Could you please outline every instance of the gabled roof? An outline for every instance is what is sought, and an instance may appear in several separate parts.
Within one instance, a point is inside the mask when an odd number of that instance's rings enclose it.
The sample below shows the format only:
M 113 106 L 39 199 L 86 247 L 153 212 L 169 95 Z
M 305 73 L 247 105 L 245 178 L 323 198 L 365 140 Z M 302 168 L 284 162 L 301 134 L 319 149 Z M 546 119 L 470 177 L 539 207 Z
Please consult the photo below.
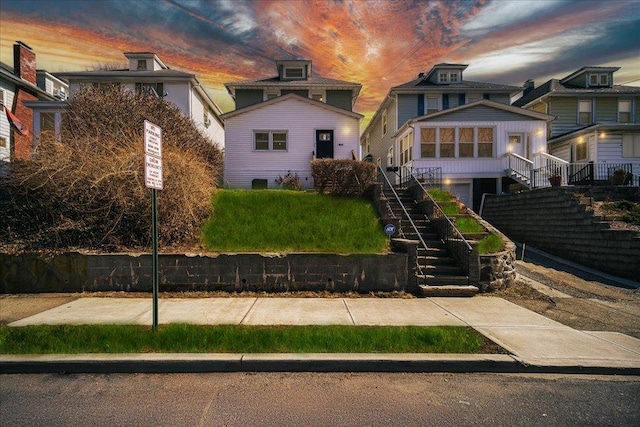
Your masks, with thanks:
M 223 120 L 256 110 L 267 107 L 290 100 L 294 100 L 306 103 L 312 106 L 326 109 L 333 112 L 359 119 L 362 119 L 364 116 L 360 114 L 340 108 L 318 101 L 295 94 L 291 93 L 285 95 L 276 97 L 268 100 L 239 109 L 220 115 Z
M 596 96 L 605 95 L 609 96 L 614 95 L 640 95 L 640 87 L 633 86 L 613 85 L 610 87 L 579 87 L 568 83 L 581 74 L 588 72 L 612 72 L 617 71 L 620 67 L 584 67 L 571 74 L 561 79 L 551 79 L 517 100 L 513 102 L 514 106 L 524 107 L 535 101 L 543 99 L 549 96 L 579 96 L 583 95 Z
M 416 123 L 434 119 L 460 111 L 477 107 L 482 106 L 523 116 L 529 118 L 549 122 L 555 119 L 557 117 L 549 115 L 493 101 L 483 99 L 481 100 L 425 115 L 414 118 L 409 120 L 399 128 L 394 137 L 404 132 L 406 128 Z
M 585 73 L 591 73 L 595 72 L 604 73 L 612 73 L 619 70 L 621 67 L 609 67 L 589 66 L 585 66 L 561 79 L 560 83 L 564 84 Z

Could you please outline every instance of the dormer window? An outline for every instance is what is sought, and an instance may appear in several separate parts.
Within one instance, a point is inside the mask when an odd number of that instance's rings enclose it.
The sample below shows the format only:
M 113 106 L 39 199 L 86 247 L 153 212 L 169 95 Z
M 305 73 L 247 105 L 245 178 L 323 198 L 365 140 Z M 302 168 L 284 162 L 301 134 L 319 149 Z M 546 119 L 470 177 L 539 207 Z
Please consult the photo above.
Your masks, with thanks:
M 448 72 L 442 71 L 438 73 L 438 82 L 441 83 L 456 83 L 460 81 L 460 73 L 458 72 Z
M 589 75 L 589 86 L 609 86 L 609 75 L 606 73 L 593 73 Z
M 285 67 L 284 72 L 284 77 L 288 79 L 301 79 L 304 77 L 303 68 L 299 67 Z
M 138 60 L 137 63 L 137 70 L 144 71 L 142 70 L 147 70 L 147 60 Z

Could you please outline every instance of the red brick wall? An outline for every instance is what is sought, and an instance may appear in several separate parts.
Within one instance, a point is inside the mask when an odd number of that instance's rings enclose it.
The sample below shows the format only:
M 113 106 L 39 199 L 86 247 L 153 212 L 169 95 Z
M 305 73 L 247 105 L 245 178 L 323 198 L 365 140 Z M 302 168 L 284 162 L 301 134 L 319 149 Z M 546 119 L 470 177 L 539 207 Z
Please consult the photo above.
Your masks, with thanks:
M 32 50 L 22 43 L 19 42 L 14 45 L 14 73 L 19 77 L 33 84 L 36 84 L 36 55 Z
M 33 110 L 26 107 L 23 103 L 23 101 L 33 101 L 37 100 L 37 97 L 22 90 L 18 90 L 14 99 L 14 107 L 13 112 L 24 125 L 32 132 L 33 130 Z M 21 160 L 26 160 L 30 159 L 32 152 L 32 136 L 22 136 L 17 131 L 12 130 L 13 136 L 12 159 Z

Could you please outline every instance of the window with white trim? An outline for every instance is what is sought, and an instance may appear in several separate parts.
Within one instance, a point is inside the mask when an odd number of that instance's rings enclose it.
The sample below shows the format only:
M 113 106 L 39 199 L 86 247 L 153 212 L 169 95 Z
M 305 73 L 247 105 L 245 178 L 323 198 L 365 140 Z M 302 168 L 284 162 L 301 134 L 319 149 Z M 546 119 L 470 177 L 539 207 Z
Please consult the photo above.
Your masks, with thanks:
M 592 124 L 592 100 L 579 100 L 578 105 L 578 124 Z
M 455 128 L 451 127 L 442 127 L 439 129 L 440 151 L 440 158 L 451 158 L 455 157 Z
M 279 96 L 279 91 L 266 91 L 264 100 L 267 100 L 275 98 Z
M 254 131 L 254 150 L 259 151 L 287 151 L 287 131 Z
M 574 155 L 575 161 L 579 162 L 582 161 L 586 161 L 588 156 L 588 142 L 586 141 L 578 141 L 574 146 Z
M 324 102 L 324 95 L 323 91 L 312 90 L 311 93 L 311 99 L 321 102 Z
M 519 144 L 523 142 L 524 140 L 524 135 L 521 133 L 509 133 L 508 136 L 508 143 L 513 144 Z
M 618 123 L 631 123 L 631 100 L 619 100 L 618 111 Z
M 609 86 L 609 77 L 608 73 L 593 73 L 589 74 L 589 86 Z
M 439 101 L 438 97 L 426 97 L 425 102 L 426 111 L 424 112 L 427 114 L 431 114 L 439 111 L 439 106 L 438 108 Z
M 455 72 L 451 72 L 449 76 L 449 79 L 451 83 L 455 83 L 459 81 L 459 74 Z
M 393 147 L 391 147 L 388 149 L 387 158 L 387 166 L 392 167 L 394 164 L 394 151 Z
M 285 67 L 284 72 L 284 77 L 287 78 L 296 79 L 300 79 L 304 77 L 303 67 Z
M 470 127 L 468 128 L 458 128 L 458 134 L 459 134 L 458 138 L 459 158 L 474 158 L 474 149 L 475 133 L 474 128 Z
M 421 144 L 421 157 L 426 158 L 436 158 L 436 128 L 421 128 L 420 140 Z
M 478 127 L 478 157 L 494 157 L 494 127 Z
M 381 121 L 382 123 L 382 134 L 383 136 L 386 135 L 387 131 L 387 110 L 383 110 L 382 113 Z
M 5 91 L 4 89 L 0 89 L 0 107 L 4 106 L 6 101 L 5 100 Z M 3 114 L 4 114 L 4 111 L 0 112 Z
M 640 134 L 623 133 L 623 144 L 622 157 L 629 158 L 631 157 L 640 158 Z

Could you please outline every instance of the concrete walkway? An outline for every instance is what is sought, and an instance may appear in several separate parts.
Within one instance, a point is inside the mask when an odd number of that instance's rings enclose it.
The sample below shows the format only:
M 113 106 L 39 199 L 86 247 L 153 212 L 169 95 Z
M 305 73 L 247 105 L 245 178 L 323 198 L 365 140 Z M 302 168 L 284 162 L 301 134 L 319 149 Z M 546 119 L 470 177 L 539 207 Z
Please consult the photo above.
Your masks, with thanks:
M 467 298 L 382 299 L 370 298 L 238 298 L 160 299 L 158 311 L 160 325 L 169 323 L 255 325 L 351 325 L 428 326 L 437 325 L 470 326 L 507 350 L 509 355 L 391 354 L 229 354 L 63 355 L 0 355 L 0 372 L 189 372 L 241 370 L 252 371 L 406 371 L 590 373 L 640 375 L 640 340 L 620 333 L 578 331 L 495 296 Z M 82 298 L 12 323 L 8 326 L 20 326 L 40 324 L 129 324 L 152 325 L 152 298 Z

